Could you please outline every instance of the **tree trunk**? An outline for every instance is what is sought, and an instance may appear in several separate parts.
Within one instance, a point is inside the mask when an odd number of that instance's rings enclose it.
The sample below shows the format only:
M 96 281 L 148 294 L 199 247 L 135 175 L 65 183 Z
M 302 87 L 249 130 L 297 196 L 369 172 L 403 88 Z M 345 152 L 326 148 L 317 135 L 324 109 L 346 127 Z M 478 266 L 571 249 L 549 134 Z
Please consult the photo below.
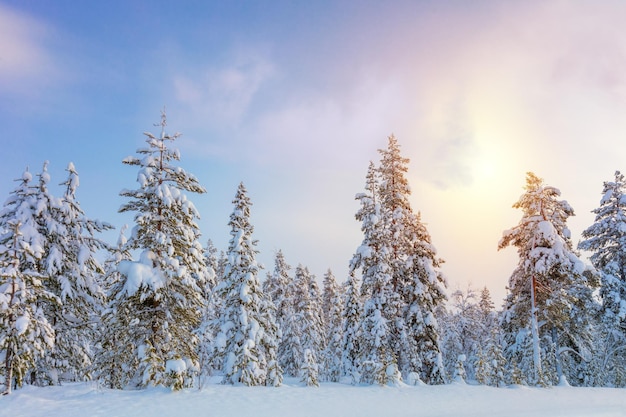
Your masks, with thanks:
M 6 351 L 5 362 L 5 391 L 3 395 L 11 394 L 12 390 L 13 380 L 13 350 L 10 344 Z
M 558 340 L 558 330 L 555 326 L 552 329 L 552 336 L 555 352 L 555 358 L 558 381 L 558 384 L 561 385 L 561 384 L 568 385 L 567 380 L 563 374 L 561 358 L 560 347 Z
M 535 278 L 533 274 L 531 284 L 531 331 L 533 339 L 533 358 L 536 381 L 541 382 L 543 373 L 542 370 L 540 349 L 539 342 L 539 335 L 537 319 L 537 312 L 535 300 Z

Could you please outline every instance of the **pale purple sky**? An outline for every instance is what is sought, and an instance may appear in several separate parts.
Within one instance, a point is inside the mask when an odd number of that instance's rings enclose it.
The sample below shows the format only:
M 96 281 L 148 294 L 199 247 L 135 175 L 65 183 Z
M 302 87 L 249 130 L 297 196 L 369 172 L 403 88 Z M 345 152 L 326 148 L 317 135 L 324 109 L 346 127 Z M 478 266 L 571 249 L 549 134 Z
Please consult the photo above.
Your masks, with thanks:
M 54 183 L 65 180 L 64 167 L 72 160 L 81 176 L 79 199 L 88 215 L 120 226 L 133 220 L 115 213 L 123 201 L 118 195 L 120 189 L 136 187 L 136 171 L 120 162 L 143 144 L 143 132 L 151 129 L 166 105 L 171 132 L 180 131 L 181 166 L 198 177 L 209 193 L 190 197 L 200 211 L 204 244 L 209 237 L 222 249 L 229 239 L 227 224 L 237 184 L 244 180 L 253 202 L 252 219 L 260 245 L 260 261 L 272 269 L 274 251 L 282 249 L 290 265 L 303 264 L 320 278 L 329 266 L 341 280 L 346 276 L 348 261 L 362 240 L 354 214 L 358 208 L 353 196 L 362 190 L 369 159 L 378 160 L 377 149 L 386 146 L 387 136 L 394 132 L 408 158 L 413 210 L 421 212 L 441 257 L 451 288 L 488 285 L 498 306 L 517 261 L 514 249 L 496 250 L 502 231 L 516 225 L 522 213 L 510 207 L 523 191 L 526 171 L 532 171 L 560 190 L 578 214 L 570 223 L 574 242 L 594 219 L 590 211 L 598 205 L 602 186 L 626 162 L 626 3 L 619 1 L 422 1 L 212 2 L 132 1 L 92 2 L 0 1 L 0 198 L 6 198 L 26 165 L 36 174 L 47 158 Z

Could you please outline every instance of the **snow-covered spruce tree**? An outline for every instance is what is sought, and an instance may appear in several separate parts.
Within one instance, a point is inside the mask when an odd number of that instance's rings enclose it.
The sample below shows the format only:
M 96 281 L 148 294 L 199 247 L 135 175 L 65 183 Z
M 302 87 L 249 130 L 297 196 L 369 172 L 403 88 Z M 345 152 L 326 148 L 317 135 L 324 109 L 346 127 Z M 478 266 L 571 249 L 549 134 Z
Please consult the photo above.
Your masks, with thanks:
M 603 383 L 619 386 L 626 384 L 626 358 L 626 281 L 626 181 L 622 172 L 616 171 L 614 181 L 604 182 L 600 207 L 593 210 L 595 217 L 594 223 L 583 232 L 583 240 L 578 244 L 578 248 L 592 253 L 590 259 L 593 265 L 601 274 L 600 294 L 602 301 L 600 316 L 601 324 L 598 335 L 602 340 L 604 354 L 597 370 L 606 373 Z
M 104 294 L 99 282 L 104 270 L 96 258 L 98 252 L 109 248 L 97 235 L 112 228 L 109 224 L 87 218 L 75 195 L 79 185 L 79 176 L 73 164 L 69 163 L 67 168 L 68 176 L 67 180 L 61 184 L 65 190 L 62 198 L 58 199 L 52 196 L 48 190 L 47 162 L 41 175 L 37 194 L 40 226 L 45 232 L 47 244 L 42 266 L 44 273 L 48 278 L 44 283 L 48 290 L 61 300 L 61 304 L 53 303 L 47 305 L 43 310 L 55 330 L 55 346 L 37 364 L 37 376 L 40 383 L 58 384 L 62 380 L 82 380 L 91 378 L 90 374 L 93 357 L 93 344 L 95 340 L 100 310 L 104 300 Z
M 575 213 L 566 200 L 558 200 L 561 191 L 553 187 L 544 185 L 543 180 L 532 173 L 527 173 L 526 191 L 512 207 L 524 210 L 522 218 L 517 226 L 504 232 L 498 247 L 516 246 L 519 257 L 519 262 L 510 279 L 501 322 L 506 348 L 506 354 L 508 362 L 519 367 L 529 384 L 552 384 L 565 381 L 565 377 L 574 378 L 580 371 L 578 364 L 590 357 L 592 324 L 590 314 L 594 309 L 592 291 L 595 284 L 592 275 L 585 273 L 585 266 L 572 247 L 569 230 L 566 225 L 566 220 Z M 554 360 L 546 367 L 547 354 L 554 351 Z M 532 338 L 532 355 L 528 350 L 528 344 L 523 342 Z M 532 368 L 524 366 L 530 355 L 532 359 Z
M 127 248 L 127 239 L 125 235 L 128 226 L 124 225 L 120 231 L 116 247 L 110 249 L 110 253 L 104 263 L 104 273 L 101 279 L 106 301 L 100 315 L 99 330 L 96 340 L 96 349 L 92 366 L 92 371 L 99 382 L 110 389 L 121 389 L 133 375 L 128 373 L 135 369 L 137 360 L 133 345 L 136 338 L 132 337 L 133 332 L 127 330 L 133 317 L 119 314 L 115 307 L 117 303 L 112 299 L 114 294 L 124 294 L 125 278 L 117 268 L 121 261 L 131 261 L 132 257 Z M 119 347 L 124 345 L 126 349 Z
M 21 387 L 29 371 L 33 369 L 36 360 L 45 355 L 46 351 L 54 347 L 54 331 L 39 305 L 58 303 L 58 298 L 48 291 L 43 284 L 47 277 L 41 274 L 38 269 L 44 254 L 45 237 L 41 235 L 36 219 L 37 203 L 34 190 L 31 185 L 32 175 L 27 170 L 19 180 L 19 184 L 6 201 L 0 215 L 0 356 L 3 360 L 1 366 L 6 394 L 10 393 L 14 387 Z
M 196 178 L 174 163 L 180 160 L 180 153 L 169 146 L 180 136 L 166 134 L 166 115 L 162 112 L 160 136 L 145 132 L 147 146 L 137 150 L 138 156 L 130 156 L 123 160 L 124 164 L 138 167 L 137 181 L 140 187 L 133 190 L 122 190 L 120 195 L 130 200 L 119 208 L 119 212 L 135 212 L 135 224 L 126 249 L 140 253 L 138 262 L 120 261 L 118 271 L 124 275 L 123 285 L 116 286 L 111 298 L 110 308 L 120 326 L 117 339 L 128 342 L 112 348 L 122 356 L 127 356 L 130 348 L 132 361 L 122 364 L 126 374 L 122 380 L 122 386 L 164 385 L 177 389 L 190 384 L 197 367 L 197 338 L 194 332 L 200 323 L 202 302 L 201 288 L 207 278 L 203 249 L 199 241 L 200 234 L 196 221 L 199 215 L 193 203 L 187 199 L 186 192 L 201 193 L 206 192 Z
M 343 323 L 342 336 L 341 377 L 345 377 L 350 378 L 351 383 L 355 384 L 360 381 L 359 366 L 358 360 L 360 351 L 360 319 L 362 312 L 362 305 L 360 293 L 360 282 L 356 277 L 352 273 L 345 284 L 345 288 L 343 300 L 344 305 L 342 323 Z
M 489 289 L 485 286 L 480 293 L 478 304 L 478 319 L 481 324 L 482 332 L 479 339 L 485 340 L 489 337 L 494 329 L 499 331 L 499 325 L 497 319 L 497 314 L 491 296 Z
M 299 302 L 295 297 L 297 293 L 295 286 L 295 281 L 292 280 L 288 292 L 290 295 L 285 304 L 286 312 L 280 331 L 281 333 L 281 338 L 279 346 L 279 363 L 283 370 L 285 375 L 296 377 L 300 375 L 300 369 L 304 353 L 302 341 L 302 329 L 299 320 L 299 316 L 296 315 L 296 307 Z
M 278 327 L 277 337 L 278 343 L 278 364 L 285 374 L 292 376 L 297 376 L 299 363 L 297 358 L 299 357 L 298 351 L 300 344 L 295 314 L 295 309 L 293 296 L 294 288 L 293 278 L 288 274 L 292 267 L 287 263 L 281 250 L 278 250 L 275 256 L 275 266 L 272 273 L 268 273 L 266 279 L 263 283 L 263 291 L 272 301 L 275 311 L 276 323 Z
M 480 384 L 498 387 L 502 387 L 506 385 L 506 360 L 502 352 L 498 329 L 492 328 L 490 336 L 484 340 L 482 346 L 479 346 L 478 351 L 475 356 L 474 366 L 475 372 L 475 380 Z
M 219 298 L 215 296 L 214 290 L 217 284 L 217 277 L 216 277 L 218 266 L 217 249 L 214 245 L 211 239 L 209 239 L 204 254 L 207 271 L 207 278 L 202 287 L 202 298 L 203 302 L 201 323 L 196 332 L 199 341 L 198 348 L 199 374 L 199 384 L 201 388 L 204 381 L 211 373 L 214 366 L 211 345 L 215 338 L 213 333 L 214 327 L 214 322 L 221 307 L 219 302 Z
M 413 213 L 408 198 L 411 192 L 405 174 L 408 170 L 408 159 L 401 156 L 396 137 L 390 136 L 387 149 L 379 150 L 381 157 L 380 165 L 375 168 L 370 163 L 366 183 L 366 193 L 356 195 L 361 202 L 361 208 L 357 214 L 357 220 L 361 220 L 364 239 L 352 263 L 352 270 L 360 268 L 362 272 L 365 302 L 364 321 L 376 315 L 375 310 L 380 308 L 380 317 L 384 319 L 388 334 L 386 350 L 393 364 L 399 368 L 405 377 L 417 373 L 423 381 L 432 384 L 444 383 L 444 374 L 437 321 L 434 314 L 438 306 L 445 302 L 445 280 L 440 270 L 443 261 L 438 258 L 430 236 L 419 215 Z M 377 307 L 368 307 L 368 301 L 379 297 L 384 304 Z M 376 326 L 379 331 L 385 327 Z M 375 293 L 370 292 L 376 287 Z
M 437 257 L 436 249 L 432 244 L 430 235 L 422 222 L 419 214 L 414 214 L 409 203 L 410 188 L 404 174 L 408 171 L 408 159 L 401 156 L 399 146 L 395 137 L 390 136 L 386 150 L 379 150 L 381 157 L 380 168 L 380 202 L 383 208 L 390 215 L 382 217 L 387 221 L 387 228 L 392 239 L 391 264 L 393 272 L 393 291 L 401 295 L 403 307 L 403 316 L 396 320 L 392 334 L 399 336 L 395 343 L 395 351 L 400 369 L 405 376 L 413 372 L 419 373 L 422 380 L 430 384 L 440 384 L 444 382 L 444 373 L 439 338 L 438 324 L 433 312 L 446 301 L 445 288 L 446 282 L 440 270 L 443 261 Z
M 288 275 L 291 268 L 287 263 L 281 250 L 278 250 L 275 256 L 275 266 L 272 274 L 268 273 L 267 277 L 262 286 L 264 292 L 272 301 L 276 309 L 276 322 L 280 329 L 284 328 L 284 323 L 288 315 L 293 313 L 289 306 L 290 296 L 289 291 L 291 287 L 292 278 Z
M 296 320 L 294 324 L 296 325 L 295 333 L 299 336 L 300 345 L 296 350 L 300 355 L 296 357 L 299 365 L 299 375 L 302 381 L 308 385 L 310 381 L 318 381 L 318 375 L 309 375 L 310 372 L 319 372 L 319 366 L 322 361 L 322 355 L 325 343 L 324 327 L 321 315 L 321 296 L 315 278 L 306 267 L 299 264 L 295 271 L 294 282 L 294 307 Z
M 256 242 L 252 237 L 253 227 L 250 221 L 250 210 L 251 202 L 242 182 L 238 188 L 234 201 L 234 210 L 230 217 L 231 237 L 227 253 L 228 259 L 224 274 L 224 279 L 215 290 L 222 299 L 223 305 L 218 324 L 215 348 L 223 358 L 224 383 L 251 385 L 280 385 L 283 373 L 277 363 L 277 352 L 278 346 L 277 335 L 278 329 L 274 317 L 274 308 L 270 300 L 263 292 L 258 277 L 260 268 L 256 261 Z
M 337 283 L 336 279 L 330 268 L 325 275 L 323 283 L 322 310 L 324 317 L 326 344 L 323 354 L 323 379 L 332 382 L 339 382 L 342 374 L 342 349 L 343 331 L 342 327 L 343 307 L 343 301 L 341 288 Z
M 307 386 L 319 386 L 318 378 L 319 372 L 319 366 L 315 354 L 309 349 L 305 349 L 303 361 L 300 369 L 301 381 Z
M 391 262 L 392 242 L 383 216 L 391 214 L 382 210 L 379 200 L 379 177 L 373 163 L 370 162 L 366 178 L 365 193 L 357 194 L 356 199 L 360 201 L 361 207 L 355 216 L 362 224 L 361 229 L 364 235 L 362 243 L 353 257 L 350 266 L 351 274 L 358 269 L 361 269 L 362 281 L 361 293 L 364 300 L 363 310 L 360 320 L 358 363 L 361 381 L 365 383 L 384 385 L 397 382 L 388 378 L 387 369 L 397 368 L 397 358 L 394 356 L 390 324 L 399 319 L 401 312 L 400 298 L 398 293 L 394 291 Z
M 458 370 L 460 356 L 464 355 L 466 359 L 463 361 L 464 373 L 463 380 L 475 380 L 474 366 L 480 346 L 487 339 L 484 328 L 477 300 L 478 293 L 469 285 L 466 290 L 457 290 L 452 293 L 450 310 L 447 312 L 445 321 L 442 325 L 442 339 L 444 347 L 444 364 L 448 375 L 455 375 Z

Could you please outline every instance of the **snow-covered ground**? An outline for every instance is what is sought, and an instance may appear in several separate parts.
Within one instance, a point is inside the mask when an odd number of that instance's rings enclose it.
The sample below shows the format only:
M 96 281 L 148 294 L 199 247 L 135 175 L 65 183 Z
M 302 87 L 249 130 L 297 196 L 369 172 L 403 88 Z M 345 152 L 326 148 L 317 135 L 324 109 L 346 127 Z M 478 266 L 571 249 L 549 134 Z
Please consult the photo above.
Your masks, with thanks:
M 105 416 L 110 417 L 168 417 L 237 416 L 274 417 L 339 416 L 343 417 L 446 416 L 455 417 L 468 416 L 545 417 L 565 416 L 572 417 L 613 417 L 626 416 L 626 389 L 557 387 L 544 389 L 523 387 L 499 388 L 453 384 L 442 386 L 395 387 L 355 386 L 340 384 L 323 384 L 318 388 L 303 387 L 295 380 L 289 380 L 280 388 L 234 386 L 209 384 L 201 390 L 193 389 L 175 392 L 160 388 L 154 388 L 141 391 L 118 391 L 99 388 L 94 383 L 76 384 L 46 388 L 26 387 L 0 399 L 0 417 L 70 417 L 74 416 L 87 417 Z

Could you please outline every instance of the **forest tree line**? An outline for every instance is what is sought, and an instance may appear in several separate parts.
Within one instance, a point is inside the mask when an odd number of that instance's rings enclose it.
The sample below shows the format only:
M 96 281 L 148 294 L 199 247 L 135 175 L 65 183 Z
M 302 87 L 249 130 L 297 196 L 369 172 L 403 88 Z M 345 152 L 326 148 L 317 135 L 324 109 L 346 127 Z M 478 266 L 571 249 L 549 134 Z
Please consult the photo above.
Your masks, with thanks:
M 528 173 L 525 191 L 514 206 L 523 212 L 519 224 L 504 232 L 498 248 L 516 247 L 520 259 L 510 278 L 502 311 L 495 311 L 488 289 L 455 291 L 448 297 L 440 259 L 425 225 L 409 204 L 408 164 L 395 137 L 390 136 L 377 164 L 370 161 L 355 218 L 360 222 L 363 239 L 351 259 L 347 278 L 340 283 L 329 269 L 321 285 L 305 266 L 291 267 L 279 249 L 273 270 L 262 277 L 250 214 L 252 204 L 243 183 L 237 188 L 229 224 L 231 237 L 227 249 L 220 252 L 209 239 L 203 247 L 197 221 L 199 214 L 187 195 L 207 192 L 195 177 L 177 165 L 181 154 L 172 146 L 179 134 L 168 135 L 164 113 L 159 134 L 146 133 L 146 145 L 122 162 L 137 169 L 137 188 L 119 192 L 126 199 L 119 212 L 134 213 L 134 225 L 127 238 L 124 226 L 115 245 L 105 242 L 98 236 L 113 226 L 87 217 L 76 198 L 80 177 L 70 162 L 60 198 L 52 194 L 46 162 L 37 176 L 25 170 L 0 212 L 0 383 L 6 393 L 25 384 L 56 385 L 66 381 L 96 380 L 108 387 L 122 390 L 164 385 L 175 389 L 204 385 L 208 377 L 221 376 L 225 384 L 280 386 L 284 376 L 300 378 L 303 384 L 315 386 L 321 381 L 379 385 L 463 383 L 467 381 L 494 386 L 570 384 L 580 386 L 626 386 L 626 183 L 621 172 L 605 183 L 594 223 L 585 230 L 577 249 L 573 245 L 566 221 L 574 212 L 557 190 L 532 173 Z M 582 262 L 578 249 L 591 252 L 591 266 Z M 97 254 L 108 253 L 102 262 Z

